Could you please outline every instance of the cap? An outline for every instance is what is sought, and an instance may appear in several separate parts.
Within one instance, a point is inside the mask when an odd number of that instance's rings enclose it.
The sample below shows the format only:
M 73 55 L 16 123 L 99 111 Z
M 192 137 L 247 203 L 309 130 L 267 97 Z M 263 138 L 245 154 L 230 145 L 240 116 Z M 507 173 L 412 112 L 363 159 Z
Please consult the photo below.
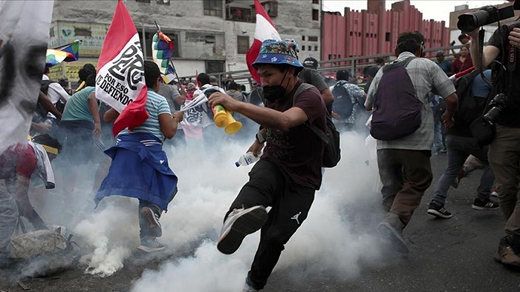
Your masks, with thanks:
M 438 52 L 437 50 L 436 57 L 440 57 L 445 56 L 443 51 L 441 50 L 439 50 Z
M 256 68 L 256 65 L 260 64 L 281 65 L 289 65 L 298 68 L 303 68 L 302 64 L 298 60 L 293 49 L 291 50 L 289 45 L 286 41 L 266 40 L 262 43 L 258 57 L 252 65 Z
M 189 84 L 188 82 L 186 89 L 189 90 L 195 90 L 196 88 L 195 84 L 190 82 Z
M 318 68 L 318 62 L 315 58 L 311 57 L 309 57 L 304 60 L 302 65 L 307 68 L 316 69 Z

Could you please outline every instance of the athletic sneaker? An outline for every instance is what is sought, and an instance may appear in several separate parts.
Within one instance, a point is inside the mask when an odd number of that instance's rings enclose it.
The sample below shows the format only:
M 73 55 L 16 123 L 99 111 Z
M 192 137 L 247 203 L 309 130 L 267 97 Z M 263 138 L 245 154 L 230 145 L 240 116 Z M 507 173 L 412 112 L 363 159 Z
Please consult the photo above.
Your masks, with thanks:
M 493 188 L 492 193 L 491 191 L 491 196 L 496 197 L 498 197 L 498 192 L 497 188 Z
M 228 216 L 224 222 L 220 237 L 217 246 L 219 251 L 225 254 L 232 254 L 237 250 L 246 236 L 259 230 L 264 225 L 267 220 L 267 212 L 265 207 L 259 205 L 246 209 L 243 208 L 239 209 L 234 209 Z
M 155 237 L 150 237 L 152 238 L 145 238 L 141 239 L 141 244 L 138 248 L 138 249 L 148 253 L 160 251 L 165 249 L 165 247 L 163 244 L 159 243 Z
M 158 237 L 162 236 L 162 230 L 161 225 L 159 221 L 159 215 L 154 212 L 151 208 L 147 207 L 143 207 L 140 211 L 141 217 L 143 218 L 147 225 L 147 227 L 149 234 L 143 234 L 145 235 L 153 237 Z
M 493 201 L 489 199 L 485 200 L 482 200 L 478 198 L 476 198 L 473 203 L 472 206 L 473 209 L 478 210 L 495 210 L 499 209 L 499 203 Z
M 383 236 L 391 241 L 397 251 L 401 253 L 409 253 L 409 250 L 407 245 L 405 241 L 402 236 L 402 232 L 390 224 L 389 222 L 384 221 L 379 224 L 378 228 L 380 232 Z
M 444 208 L 444 205 L 441 205 L 440 203 L 433 201 L 430 202 L 427 212 L 429 214 L 437 217 L 440 218 L 448 219 L 452 217 L 452 213 L 451 213 Z

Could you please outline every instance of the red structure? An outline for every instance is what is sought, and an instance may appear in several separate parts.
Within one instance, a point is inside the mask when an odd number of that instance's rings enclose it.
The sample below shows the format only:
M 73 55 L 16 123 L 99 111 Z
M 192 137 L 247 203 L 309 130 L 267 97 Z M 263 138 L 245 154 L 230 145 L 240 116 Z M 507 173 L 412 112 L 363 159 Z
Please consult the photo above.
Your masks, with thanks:
M 346 7 L 343 16 L 337 12 L 324 12 L 322 26 L 322 60 L 326 60 L 391 53 L 395 48 L 398 36 L 403 32 L 418 31 L 426 37 L 425 48 L 433 48 L 449 45 L 450 32 L 444 21 L 422 20 L 422 13 L 410 4 L 410 0 L 406 0 L 392 4 L 391 10 L 385 10 L 385 0 L 367 0 L 367 10 L 353 11 Z

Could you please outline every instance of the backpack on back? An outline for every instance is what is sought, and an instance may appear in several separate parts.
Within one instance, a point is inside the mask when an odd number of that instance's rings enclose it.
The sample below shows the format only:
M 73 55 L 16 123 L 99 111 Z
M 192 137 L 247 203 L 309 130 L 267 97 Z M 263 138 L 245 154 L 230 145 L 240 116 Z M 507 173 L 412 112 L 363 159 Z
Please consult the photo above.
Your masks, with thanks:
M 322 166 L 329 168 L 335 167 L 341 158 L 340 139 L 340 134 L 336 129 L 331 117 L 327 110 L 326 113 L 327 126 L 325 133 L 320 129 L 314 125 L 310 124 L 308 121 L 303 124 L 308 127 L 325 143 Z M 314 86 L 306 83 L 302 83 L 295 92 L 293 96 L 293 106 L 294 106 L 296 99 L 301 93 L 310 88 Z
M 477 99 L 474 95 L 472 88 L 472 84 L 474 79 L 480 74 L 480 70 L 475 70 L 468 74 L 463 76 L 458 79 L 455 84 L 457 97 L 458 97 L 458 106 L 457 110 L 455 114 L 455 123 L 454 127 L 462 129 L 469 129 L 472 122 L 481 116 L 485 108 L 487 99 L 481 98 Z
M 421 125 L 421 113 L 424 106 L 423 102 L 416 97 L 415 89 L 406 69 L 406 67 L 414 58 L 412 57 L 400 62 L 385 65 L 382 69 L 384 73 L 381 79 L 375 96 L 374 107 L 370 133 L 375 139 L 389 141 L 405 137 L 415 132 Z
M 333 96 L 334 94 L 333 112 L 339 115 L 344 119 L 348 119 L 352 115 L 354 107 L 354 102 L 353 104 L 351 96 L 347 90 L 344 86 L 347 82 L 345 81 L 338 81 L 332 90 Z

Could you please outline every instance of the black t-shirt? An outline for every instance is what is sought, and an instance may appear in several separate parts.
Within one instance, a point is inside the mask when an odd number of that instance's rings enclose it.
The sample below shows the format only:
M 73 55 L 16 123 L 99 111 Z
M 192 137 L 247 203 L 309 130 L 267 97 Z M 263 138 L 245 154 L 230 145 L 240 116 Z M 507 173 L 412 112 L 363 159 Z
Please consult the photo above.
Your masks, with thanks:
M 510 78 L 509 72 L 505 71 L 499 79 L 500 83 L 504 82 L 506 90 L 505 93 L 509 96 L 506 108 L 500 113 L 496 123 L 508 127 L 520 127 L 520 81 L 520 70 L 519 51 L 517 48 L 516 53 L 516 68 L 513 74 L 513 81 L 510 88 L 508 87 Z M 499 34 L 499 29 L 497 29 L 489 40 L 488 44 L 496 47 L 500 49 L 500 52 L 496 60 L 501 62 L 506 68 L 508 64 L 507 57 L 509 52 L 507 48 L 509 44 L 508 36 L 509 32 L 504 26 Z M 493 77 L 498 73 L 498 65 L 493 66 Z M 501 86 L 501 84 L 497 84 L 493 86 Z
M 287 132 L 283 132 L 275 129 L 267 129 L 267 143 L 262 158 L 274 163 L 282 168 L 296 184 L 311 188 L 317 190 L 320 188 L 322 177 L 321 169 L 322 163 L 322 155 L 324 147 L 324 143 L 309 127 L 302 124 L 292 128 Z M 317 88 L 311 88 L 302 92 L 296 99 L 294 106 L 303 110 L 306 114 L 310 123 L 325 131 L 326 127 L 326 118 L 325 105 Z M 297 88 L 302 83 L 299 81 L 294 90 L 288 95 L 272 103 L 266 101 L 266 107 L 274 109 L 282 112 L 287 110 L 293 106 L 293 95 Z

